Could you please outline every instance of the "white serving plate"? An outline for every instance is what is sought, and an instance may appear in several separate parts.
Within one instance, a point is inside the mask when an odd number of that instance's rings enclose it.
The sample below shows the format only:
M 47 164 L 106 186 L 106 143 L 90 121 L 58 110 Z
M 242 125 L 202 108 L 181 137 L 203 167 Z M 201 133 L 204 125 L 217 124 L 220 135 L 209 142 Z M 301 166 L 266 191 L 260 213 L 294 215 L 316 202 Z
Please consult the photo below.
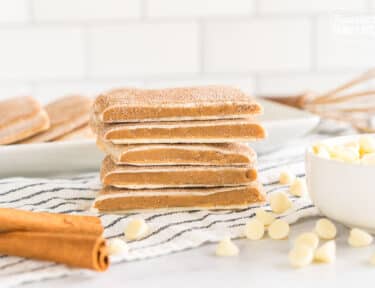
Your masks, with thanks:
M 22 144 L 16 145 L 0 146 L 0 177 L 34 176 L 47 176 L 59 174 L 73 174 L 79 172 L 99 171 L 101 162 L 104 156 L 102 152 L 96 147 L 95 140 L 77 140 L 69 142 L 55 142 L 35 144 Z M 291 140 L 303 135 L 312 130 L 319 123 L 319 118 L 311 114 L 295 109 L 268 101 L 259 99 L 259 102 L 264 106 L 265 114 L 259 118 L 268 132 L 268 138 L 262 142 L 250 143 L 258 153 L 264 153 L 278 148 L 286 144 Z
M 289 142 L 310 132 L 319 124 L 320 119 L 318 116 L 305 111 L 262 99 L 256 99 L 264 108 L 264 115 L 257 118 L 267 130 L 268 138 L 262 141 L 248 144 L 255 149 L 258 154 L 263 154 L 280 148 Z
M 322 158 L 315 155 L 311 147 L 306 150 L 306 175 L 309 194 L 315 206 L 319 208 L 322 214 L 347 226 L 361 228 L 371 232 L 375 234 L 375 199 L 374 186 L 375 166 L 346 163 L 335 160 Z M 332 138 L 319 142 L 331 145 L 336 145 L 357 140 L 359 135 Z
M 96 146 L 94 139 L 88 140 L 80 140 L 61 142 L 55 142 L 32 144 L 21 144 L 4 146 L 0 146 L 0 177 L 33 176 L 47 176 L 59 174 L 73 174 L 77 172 L 88 171 L 98 171 L 102 159 L 104 155 Z

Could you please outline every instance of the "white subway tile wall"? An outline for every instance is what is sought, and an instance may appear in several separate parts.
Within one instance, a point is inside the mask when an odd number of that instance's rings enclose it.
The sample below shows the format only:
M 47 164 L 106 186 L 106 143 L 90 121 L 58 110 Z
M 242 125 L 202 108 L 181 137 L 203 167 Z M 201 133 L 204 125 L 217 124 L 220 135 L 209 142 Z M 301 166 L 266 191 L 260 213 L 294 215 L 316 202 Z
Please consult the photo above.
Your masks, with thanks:
M 9 80 L 29 80 L 67 78 L 79 78 L 85 76 L 85 50 L 84 36 L 81 28 L 69 27 L 30 27 L 28 26 L 24 28 L 20 27 L 0 29 L 0 79 Z
M 204 72 L 250 72 L 254 73 L 259 72 L 286 71 L 290 70 L 307 71 L 310 66 L 310 40 L 309 33 L 311 29 L 310 24 L 307 19 L 255 19 L 251 21 L 212 22 L 206 25 L 203 33 L 206 43 L 204 51 Z
M 355 1 L 349 0 L 310 0 L 312 1 L 304 0 L 281 0 L 283 1 L 275 0 L 259 0 L 259 9 L 261 13 L 286 13 L 290 14 L 309 13 L 330 13 L 336 11 L 363 11 L 367 9 L 368 0 L 359 0 Z
M 32 94 L 45 103 L 64 94 L 79 93 L 94 95 L 104 90 L 122 86 L 155 87 L 212 84 L 217 83 L 237 86 L 252 94 L 273 95 L 292 94 L 307 90 L 323 91 L 349 79 L 361 72 L 375 66 L 375 0 L 152 0 L 0 0 L 0 99 L 17 95 Z
M 59 0 L 33 0 L 34 4 L 32 9 L 35 21 L 41 22 L 44 21 L 74 21 L 97 20 L 110 20 L 135 19 L 140 17 L 141 8 L 138 0 Z
M 150 23 L 136 24 L 132 23 L 124 26 L 106 27 L 93 27 L 88 34 L 89 59 L 90 67 L 88 74 L 93 77 L 140 77 L 138 78 L 153 76 L 176 75 L 188 73 L 199 73 L 198 25 L 194 22 L 172 23 Z
M 240 15 L 246 15 L 253 14 L 255 11 L 254 1 L 250 0 L 230 0 L 232 1 L 224 0 L 184 0 L 180 1 L 172 0 L 148 0 L 146 10 L 147 11 L 146 15 L 151 18 L 164 18 L 192 17 L 196 16 L 206 18 L 211 16 Z
M 27 2 L 29 0 L 0 0 L 0 24 L 15 23 L 24 23 L 30 20 L 31 16 L 29 12 L 29 6 Z

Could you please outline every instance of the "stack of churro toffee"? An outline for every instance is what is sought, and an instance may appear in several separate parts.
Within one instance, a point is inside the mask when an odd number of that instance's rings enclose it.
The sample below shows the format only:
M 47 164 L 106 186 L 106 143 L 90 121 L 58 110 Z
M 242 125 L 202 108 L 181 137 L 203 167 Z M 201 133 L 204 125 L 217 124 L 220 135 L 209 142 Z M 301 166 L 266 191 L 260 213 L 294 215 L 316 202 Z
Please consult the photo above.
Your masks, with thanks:
M 256 154 L 248 145 L 239 143 L 264 139 L 266 133 L 263 127 L 254 120 L 254 116 L 262 113 L 262 107 L 242 91 L 230 87 L 214 86 L 206 87 L 179 88 L 156 90 L 128 89 L 113 90 L 97 97 L 92 109 L 90 124 L 97 135 L 97 144 L 107 155 L 102 164 L 101 173 L 102 189 L 95 200 L 94 207 L 101 211 L 122 212 L 171 208 L 182 209 L 225 209 L 242 208 L 254 203 L 265 200 L 261 186 L 257 179 Z

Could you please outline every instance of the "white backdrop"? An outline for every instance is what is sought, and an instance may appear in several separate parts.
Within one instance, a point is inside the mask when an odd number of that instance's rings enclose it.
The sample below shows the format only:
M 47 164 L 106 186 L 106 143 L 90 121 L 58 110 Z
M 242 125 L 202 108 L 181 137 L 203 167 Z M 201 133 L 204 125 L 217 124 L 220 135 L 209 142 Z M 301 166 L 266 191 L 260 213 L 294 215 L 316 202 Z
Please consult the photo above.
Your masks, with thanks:
M 44 102 L 67 93 L 83 93 L 92 95 L 109 88 L 127 85 L 154 87 L 214 83 L 227 83 L 241 87 L 252 93 L 269 94 L 286 94 L 308 89 L 322 90 L 335 85 L 368 68 L 375 65 L 375 0 L 160 0 L 0 0 L 0 99 L 21 94 L 32 94 Z

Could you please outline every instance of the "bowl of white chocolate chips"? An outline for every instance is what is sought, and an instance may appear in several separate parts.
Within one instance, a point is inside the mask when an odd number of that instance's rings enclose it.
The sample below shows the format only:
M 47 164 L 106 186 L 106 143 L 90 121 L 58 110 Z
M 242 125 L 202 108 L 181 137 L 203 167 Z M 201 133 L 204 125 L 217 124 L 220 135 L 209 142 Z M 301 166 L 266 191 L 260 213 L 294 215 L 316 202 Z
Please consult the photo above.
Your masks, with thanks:
M 375 231 L 375 134 L 366 134 L 333 138 L 316 143 L 306 150 L 306 175 L 308 191 L 315 206 L 319 208 L 322 214 L 347 226 L 352 227 L 358 227 L 374 233 Z

